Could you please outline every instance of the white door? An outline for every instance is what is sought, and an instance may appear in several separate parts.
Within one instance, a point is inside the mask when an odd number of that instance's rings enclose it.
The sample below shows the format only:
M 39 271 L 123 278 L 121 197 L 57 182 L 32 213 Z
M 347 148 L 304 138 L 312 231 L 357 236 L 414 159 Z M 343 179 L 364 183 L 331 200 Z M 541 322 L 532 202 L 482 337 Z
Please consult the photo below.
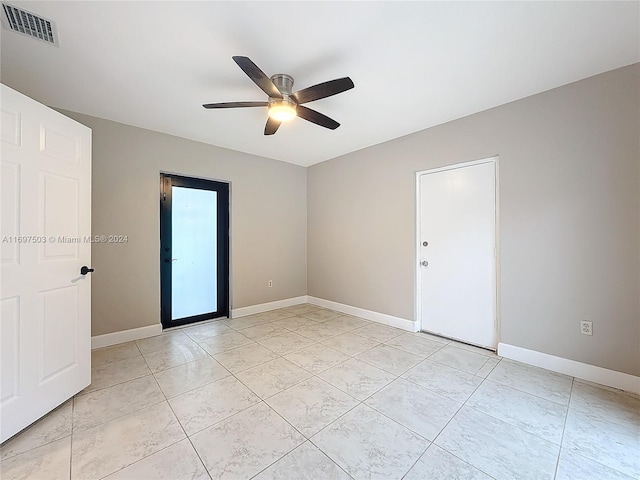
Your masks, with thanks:
M 496 167 L 495 158 L 486 162 L 429 172 L 420 176 L 419 251 L 420 310 L 422 330 L 481 346 L 492 348 L 497 346 L 496 291 Z
M 91 266 L 90 220 L 91 206 L 91 130 L 1 84 L 1 231 L 0 336 L 1 342 L 0 441 L 4 441 L 42 416 L 90 384 L 90 294 L 91 278 L 80 274 L 81 266 Z

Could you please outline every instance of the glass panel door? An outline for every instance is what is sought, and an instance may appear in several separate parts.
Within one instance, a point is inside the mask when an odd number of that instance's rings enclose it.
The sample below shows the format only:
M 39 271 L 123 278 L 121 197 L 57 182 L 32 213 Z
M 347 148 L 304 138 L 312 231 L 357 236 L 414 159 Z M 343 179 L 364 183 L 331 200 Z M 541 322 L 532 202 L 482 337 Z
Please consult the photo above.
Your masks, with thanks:
M 168 327 L 228 315 L 228 191 L 228 184 L 224 183 L 163 174 L 162 178 L 161 207 L 161 314 L 163 326 Z
M 218 192 L 172 186 L 172 312 L 172 320 L 198 315 L 217 310 L 216 285 L 217 280 L 216 255 L 217 244 L 216 240 L 217 228 L 216 209 Z

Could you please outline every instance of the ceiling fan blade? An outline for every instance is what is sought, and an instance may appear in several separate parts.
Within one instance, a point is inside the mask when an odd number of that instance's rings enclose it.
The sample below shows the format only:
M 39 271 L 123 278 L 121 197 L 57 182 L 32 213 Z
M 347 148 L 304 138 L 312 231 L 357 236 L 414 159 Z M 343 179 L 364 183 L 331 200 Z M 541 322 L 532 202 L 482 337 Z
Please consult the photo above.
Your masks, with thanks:
M 298 104 L 306 103 L 341 93 L 350 89 L 354 88 L 354 82 L 348 77 L 341 78 L 329 81 L 306 88 L 295 93 L 293 95 Z
M 204 104 L 203 107 L 208 109 L 225 108 L 251 107 L 264 107 L 268 106 L 268 102 L 263 102 L 252 101 L 248 102 L 228 102 L 218 103 Z
M 232 56 L 233 59 L 242 70 L 249 76 L 251 80 L 263 90 L 268 96 L 276 98 L 282 98 L 282 94 L 280 92 L 268 76 L 247 57 L 241 56 Z
M 281 122 L 273 119 L 274 118 L 269 117 L 265 126 L 264 135 L 271 135 L 275 134 L 281 124 Z
M 298 104 L 297 109 L 297 116 L 311 122 L 329 129 L 334 130 L 340 126 L 340 124 L 334 120 L 314 110 L 308 108 Z

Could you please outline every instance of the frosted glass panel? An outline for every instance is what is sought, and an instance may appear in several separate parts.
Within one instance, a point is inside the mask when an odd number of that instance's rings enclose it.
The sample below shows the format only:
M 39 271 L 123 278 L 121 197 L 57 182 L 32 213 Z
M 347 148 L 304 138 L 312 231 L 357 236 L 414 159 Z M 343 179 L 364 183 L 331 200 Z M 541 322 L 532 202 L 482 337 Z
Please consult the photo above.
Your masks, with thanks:
M 217 311 L 217 254 L 216 250 L 217 240 L 217 192 L 172 186 L 172 320 Z

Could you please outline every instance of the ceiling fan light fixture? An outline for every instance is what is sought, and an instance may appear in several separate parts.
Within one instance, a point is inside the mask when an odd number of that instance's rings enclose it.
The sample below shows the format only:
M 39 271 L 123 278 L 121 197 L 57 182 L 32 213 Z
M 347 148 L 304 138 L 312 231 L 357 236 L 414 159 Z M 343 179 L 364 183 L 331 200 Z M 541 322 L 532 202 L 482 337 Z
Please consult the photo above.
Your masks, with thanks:
M 271 118 L 280 122 L 285 122 L 291 120 L 297 116 L 296 107 L 295 103 L 285 99 L 284 99 L 271 102 L 268 109 L 268 114 Z

